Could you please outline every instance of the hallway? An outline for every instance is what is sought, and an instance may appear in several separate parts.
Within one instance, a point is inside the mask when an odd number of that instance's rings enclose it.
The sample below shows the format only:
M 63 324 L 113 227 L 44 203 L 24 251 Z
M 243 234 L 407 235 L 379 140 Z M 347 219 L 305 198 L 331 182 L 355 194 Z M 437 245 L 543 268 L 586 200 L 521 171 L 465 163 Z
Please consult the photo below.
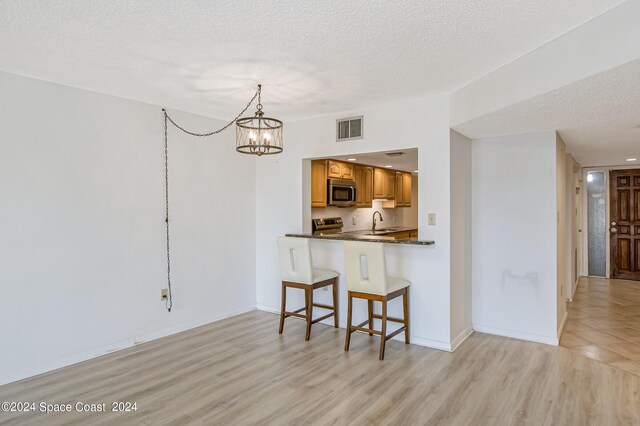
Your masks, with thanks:
M 581 278 L 572 302 L 567 304 L 568 318 L 560 344 L 572 351 L 636 375 L 640 377 L 640 282 L 624 280 L 611 280 L 602 278 L 585 277 Z

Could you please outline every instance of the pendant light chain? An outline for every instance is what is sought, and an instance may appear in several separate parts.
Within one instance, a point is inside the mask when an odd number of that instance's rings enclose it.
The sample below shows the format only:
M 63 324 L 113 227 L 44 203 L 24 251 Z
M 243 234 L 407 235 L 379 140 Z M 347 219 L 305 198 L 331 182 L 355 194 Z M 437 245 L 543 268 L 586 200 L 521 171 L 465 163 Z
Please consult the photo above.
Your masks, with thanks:
M 166 234 L 166 247 L 167 269 L 167 284 L 168 292 L 166 302 L 166 307 L 169 313 L 171 311 L 173 303 L 172 297 L 171 276 L 170 249 L 169 215 L 169 182 L 168 159 L 168 120 L 169 118 L 165 110 L 164 115 L 164 143 L 165 165 L 165 212 Z
M 261 85 L 258 85 L 258 89 L 254 95 L 243 110 L 231 121 L 223 127 L 217 130 L 211 132 L 205 133 L 197 133 L 189 131 L 179 125 L 167 114 L 166 109 L 163 110 L 165 116 L 175 127 L 179 129 L 183 132 L 190 135 L 198 137 L 205 137 L 214 135 L 219 133 L 225 130 L 233 124 L 246 112 L 257 97 L 260 99 Z M 261 103 L 259 107 L 262 107 Z
M 167 270 L 167 288 L 168 292 L 166 302 L 166 308 L 170 313 L 173 305 L 172 293 L 171 276 L 170 241 L 169 208 L 169 194 L 168 139 L 168 123 L 170 123 L 183 132 L 189 135 L 199 137 L 205 137 L 220 133 L 225 130 L 237 121 L 249 108 L 257 97 L 260 103 L 261 93 L 261 85 L 258 85 L 257 91 L 247 104 L 245 108 L 230 122 L 220 129 L 206 133 L 198 133 L 189 131 L 179 125 L 167 114 L 166 109 L 162 109 L 164 116 L 164 144 L 165 166 L 165 213 L 166 235 L 166 248 Z M 261 108 L 263 106 L 259 104 Z

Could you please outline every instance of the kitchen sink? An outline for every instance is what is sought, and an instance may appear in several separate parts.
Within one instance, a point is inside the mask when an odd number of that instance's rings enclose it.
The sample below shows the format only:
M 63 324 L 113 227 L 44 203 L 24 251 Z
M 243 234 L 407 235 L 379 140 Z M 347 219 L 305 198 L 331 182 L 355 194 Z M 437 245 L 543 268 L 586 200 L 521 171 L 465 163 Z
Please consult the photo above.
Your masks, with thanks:
M 365 235 L 369 235 L 373 236 L 378 235 L 385 235 L 397 232 L 395 229 L 391 228 L 388 228 L 384 229 L 372 231 L 369 231 L 363 234 Z

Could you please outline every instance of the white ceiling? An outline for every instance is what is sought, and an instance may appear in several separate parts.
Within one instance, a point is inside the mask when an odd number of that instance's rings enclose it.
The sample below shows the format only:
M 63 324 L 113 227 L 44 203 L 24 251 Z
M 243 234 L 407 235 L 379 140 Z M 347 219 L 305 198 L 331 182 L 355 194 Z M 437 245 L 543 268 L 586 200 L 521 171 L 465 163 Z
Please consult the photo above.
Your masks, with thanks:
M 471 138 L 479 138 L 499 135 L 534 132 L 548 130 L 557 130 L 566 144 L 568 152 L 572 153 L 578 162 L 584 166 L 640 165 L 640 161 L 626 163 L 625 158 L 640 158 L 640 59 L 627 64 L 548 93 L 514 105 L 455 127 L 457 131 Z
M 331 157 L 337 160 L 349 161 L 349 159 L 356 159 L 354 163 L 369 165 L 384 168 L 387 166 L 392 166 L 391 168 L 398 170 L 406 171 L 414 173 L 418 168 L 418 148 L 413 148 L 411 149 L 407 149 L 379 152 Z M 388 156 L 387 153 L 396 153 L 401 152 L 404 154 L 400 156 Z
M 431 94 L 448 93 L 555 38 L 623 2 L 619 0 L 441 0 L 396 2 L 389 0 L 312 1 L 286 0 L 249 1 L 245 0 L 191 1 L 114 0 L 94 2 L 63 0 L 45 2 L 0 0 L 0 70 L 224 119 L 232 119 L 251 96 L 258 82 L 264 83 L 264 103 L 267 114 L 292 120 L 331 112 L 354 109 L 372 103 Z

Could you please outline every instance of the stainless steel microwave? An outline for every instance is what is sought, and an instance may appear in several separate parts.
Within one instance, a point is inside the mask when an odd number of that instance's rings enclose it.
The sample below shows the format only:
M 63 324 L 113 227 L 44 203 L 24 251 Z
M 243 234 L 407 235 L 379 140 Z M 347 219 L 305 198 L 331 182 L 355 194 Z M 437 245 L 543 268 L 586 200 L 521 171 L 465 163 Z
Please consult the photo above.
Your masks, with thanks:
M 345 207 L 354 206 L 356 201 L 356 184 L 354 180 L 332 179 L 328 179 L 327 184 L 327 204 L 331 206 Z

